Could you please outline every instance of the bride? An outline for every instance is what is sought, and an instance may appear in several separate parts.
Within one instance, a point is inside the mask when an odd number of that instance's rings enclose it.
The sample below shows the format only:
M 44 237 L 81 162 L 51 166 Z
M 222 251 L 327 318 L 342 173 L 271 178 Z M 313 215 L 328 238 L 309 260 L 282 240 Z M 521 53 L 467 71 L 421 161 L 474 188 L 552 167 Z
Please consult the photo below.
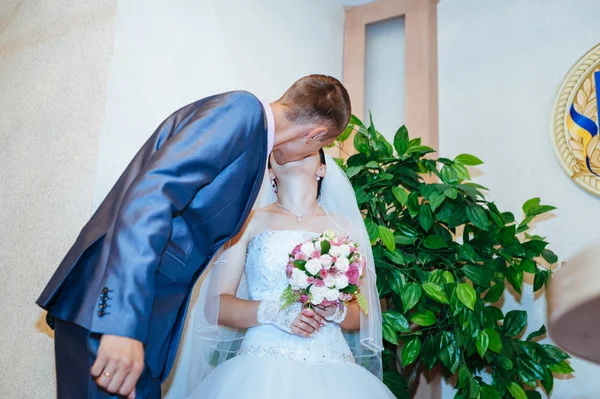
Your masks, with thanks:
M 198 294 L 174 371 L 163 388 L 164 397 L 169 399 L 242 398 L 304 398 L 309 397 L 364 398 L 395 398 L 381 381 L 381 313 L 375 283 L 375 271 L 369 239 L 351 186 L 344 173 L 332 159 L 321 152 L 303 160 L 282 165 L 269 161 L 269 174 L 272 190 L 262 190 L 258 205 L 267 205 L 252 212 L 242 230 L 216 259 L 203 283 L 196 286 Z M 353 301 L 344 309 L 316 307 L 312 317 L 303 314 L 300 302 L 282 310 L 280 295 L 288 285 L 286 270 L 289 254 L 296 245 L 332 229 L 338 237 L 349 235 L 359 245 L 358 249 L 367 262 L 360 288 L 369 301 L 367 314 Z

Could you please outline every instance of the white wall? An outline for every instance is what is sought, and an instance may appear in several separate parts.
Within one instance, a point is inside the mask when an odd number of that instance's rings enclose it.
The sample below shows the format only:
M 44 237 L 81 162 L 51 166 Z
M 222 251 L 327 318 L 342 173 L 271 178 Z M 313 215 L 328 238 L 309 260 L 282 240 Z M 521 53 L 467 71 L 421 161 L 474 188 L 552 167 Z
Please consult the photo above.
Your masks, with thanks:
M 312 73 L 325 73 L 341 78 L 344 16 L 342 6 L 334 0 L 125 0 L 40 1 L 4 0 L 0 2 L 0 295 L 2 324 L 0 362 L 5 371 L 0 375 L 0 398 L 54 398 L 54 364 L 52 335 L 41 319 L 42 313 L 34 302 L 83 225 L 142 143 L 172 111 L 192 101 L 214 93 L 235 89 L 246 89 L 267 100 L 275 100 L 299 77 Z
M 2 0 L 0 4 L 0 291 L 1 349 L 0 398 L 54 398 L 54 363 L 52 334 L 40 317 L 42 313 L 34 302 L 89 216 L 91 211 L 95 169 L 110 57 L 112 49 L 116 0 L 36 1 Z
M 522 202 L 539 195 L 543 202 L 559 207 L 550 219 L 536 225 L 534 232 L 548 238 L 552 249 L 564 260 L 568 261 L 584 253 L 591 259 L 600 258 L 600 228 L 600 199 L 588 194 L 576 186 L 561 170 L 552 150 L 549 130 L 554 96 L 563 78 L 574 63 L 599 41 L 600 35 L 600 2 L 593 0 L 566 1 L 562 0 L 442 0 L 439 5 L 439 68 L 440 152 L 442 156 L 451 157 L 466 152 L 479 156 L 486 163 L 475 172 L 477 182 L 489 188 L 491 197 L 501 209 L 513 211 L 520 218 Z M 574 358 L 572 362 L 576 378 L 556 382 L 552 399 L 596 399 L 600 390 L 600 367 Z M 529 311 L 528 333 L 547 321 L 544 296 L 535 301 L 528 284 L 520 304 L 506 294 L 505 311 L 520 307 Z M 443 398 L 453 398 L 450 389 L 444 388 Z M 573 263 L 568 267 L 578 267 Z
M 119 1 L 114 55 L 111 66 L 104 126 L 101 133 L 94 201 L 95 207 L 99 204 L 137 150 L 154 130 L 171 112 L 188 103 L 212 94 L 235 89 L 247 90 L 269 101 L 276 100 L 299 77 L 313 73 L 329 74 L 341 79 L 344 16 L 342 7 L 335 1 L 309 0 L 216 0 L 208 1 L 186 0 Z

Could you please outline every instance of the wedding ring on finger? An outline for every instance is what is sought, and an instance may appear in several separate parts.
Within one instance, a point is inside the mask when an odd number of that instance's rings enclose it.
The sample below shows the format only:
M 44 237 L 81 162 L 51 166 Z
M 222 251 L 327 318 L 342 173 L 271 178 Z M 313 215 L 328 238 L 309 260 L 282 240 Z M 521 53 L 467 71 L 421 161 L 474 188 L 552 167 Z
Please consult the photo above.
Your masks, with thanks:
M 303 323 L 304 322 L 300 319 L 297 326 L 298 328 L 302 328 L 301 327 Z
M 109 379 L 111 379 L 112 375 L 110 372 L 105 371 L 103 374 Z

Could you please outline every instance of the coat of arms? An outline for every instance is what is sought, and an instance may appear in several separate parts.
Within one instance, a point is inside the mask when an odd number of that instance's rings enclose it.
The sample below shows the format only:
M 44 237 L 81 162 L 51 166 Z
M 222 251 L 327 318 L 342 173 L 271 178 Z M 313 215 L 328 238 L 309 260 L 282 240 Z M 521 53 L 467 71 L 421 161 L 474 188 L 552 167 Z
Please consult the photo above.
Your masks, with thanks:
M 600 143 L 599 124 L 600 74 L 600 43 L 582 57 L 571 69 L 563 81 L 556 97 L 553 113 L 551 131 L 554 148 L 562 168 L 576 184 L 593 194 L 600 196 Z

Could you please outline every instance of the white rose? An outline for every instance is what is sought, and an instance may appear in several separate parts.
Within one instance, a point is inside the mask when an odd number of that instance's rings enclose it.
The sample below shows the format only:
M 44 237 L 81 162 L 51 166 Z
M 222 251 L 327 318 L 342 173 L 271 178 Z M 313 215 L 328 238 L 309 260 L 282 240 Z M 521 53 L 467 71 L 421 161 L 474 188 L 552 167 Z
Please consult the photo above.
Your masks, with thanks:
M 324 238 L 330 240 L 335 239 L 335 232 L 331 231 L 333 230 L 327 230 L 323 235 Z
M 327 299 L 330 301 L 334 301 L 338 299 L 340 293 L 338 289 L 332 288 L 331 289 L 327 289 L 327 291 L 325 297 Z
M 332 257 L 329 255 L 325 254 L 320 257 L 319 260 L 321 264 L 324 268 L 329 269 L 332 265 Z
M 321 249 L 321 242 L 322 242 L 321 240 L 317 240 L 314 244 L 314 247 L 320 251 Z
M 349 261 L 347 258 L 341 257 L 339 258 L 338 258 L 335 264 L 335 267 L 340 271 L 345 273 L 349 268 Z
M 301 247 L 301 252 L 308 257 L 310 257 L 315 249 L 315 248 L 312 242 L 309 241 L 309 242 L 304 243 Z
M 318 305 L 322 303 L 328 293 L 329 289 L 326 287 L 318 287 L 314 285 L 310 287 L 311 299 L 311 303 L 314 305 Z
M 339 246 L 332 246 L 329 251 L 329 254 L 333 257 L 340 257 L 341 254 L 341 250 Z
M 346 288 L 349 284 L 349 281 L 346 275 L 338 275 L 335 280 L 335 287 L 338 289 L 342 289 Z
M 297 269 L 293 269 L 291 278 L 289 279 L 290 283 L 290 284 L 294 290 L 303 289 L 307 288 L 309 285 L 308 280 L 308 276 L 304 271 Z
M 344 244 L 339 247 L 340 248 L 341 256 L 346 258 L 349 257 L 350 253 L 350 249 L 349 245 Z
M 330 274 L 328 274 L 323 280 L 326 286 L 330 288 L 332 288 L 336 286 L 336 278 L 334 275 Z
M 321 263 L 319 259 L 311 259 L 306 263 L 305 267 L 308 272 L 314 276 L 314 275 L 318 275 L 318 274 L 322 268 L 322 267 Z

